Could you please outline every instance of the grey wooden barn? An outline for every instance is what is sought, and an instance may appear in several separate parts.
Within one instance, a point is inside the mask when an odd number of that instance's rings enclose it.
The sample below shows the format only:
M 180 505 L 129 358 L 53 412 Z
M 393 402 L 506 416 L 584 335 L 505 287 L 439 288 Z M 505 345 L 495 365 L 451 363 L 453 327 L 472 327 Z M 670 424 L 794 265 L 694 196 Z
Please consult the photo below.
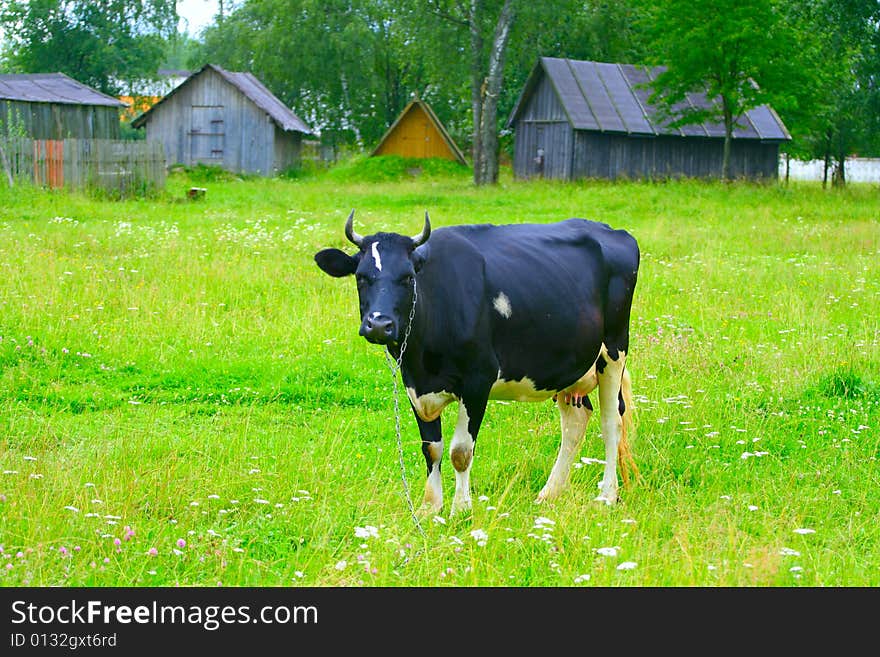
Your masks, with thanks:
M 42 73 L 38 74 L 0 74 L 0 137 L 6 136 L 59 140 L 69 138 L 96 139 L 120 139 L 120 110 L 126 105 L 118 99 L 104 94 L 62 73 Z
M 663 69 L 622 64 L 543 57 L 534 67 L 508 120 L 507 127 L 515 130 L 514 176 L 525 179 L 538 176 L 568 180 L 583 178 L 619 178 L 720 177 L 724 137 L 724 124 L 708 122 L 672 129 L 648 100 L 652 92 L 650 84 Z M 730 176 L 751 179 L 777 179 L 779 144 L 792 138 L 772 107 L 762 105 L 746 112 L 737 124 L 731 144 Z M 687 102 L 694 106 L 708 106 L 706 95 L 689 94 Z
M 229 72 L 216 65 L 208 64 L 193 73 L 152 107 L 132 121 L 133 128 L 146 128 L 147 138 L 163 141 L 168 162 L 192 166 L 200 163 L 219 166 L 230 171 L 271 176 L 297 165 L 300 161 L 302 136 L 312 134 L 308 126 L 277 98 L 252 74 L 244 72 Z

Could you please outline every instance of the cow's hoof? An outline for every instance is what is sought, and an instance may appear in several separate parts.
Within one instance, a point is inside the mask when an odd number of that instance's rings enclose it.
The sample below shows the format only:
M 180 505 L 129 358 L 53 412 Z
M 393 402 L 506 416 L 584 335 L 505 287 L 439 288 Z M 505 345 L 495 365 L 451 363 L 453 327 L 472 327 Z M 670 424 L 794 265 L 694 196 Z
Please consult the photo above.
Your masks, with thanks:
M 618 500 L 617 493 L 601 493 L 596 497 L 594 499 L 595 502 L 603 503 L 607 506 L 612 506 L 616 504 Z
M 427 518 L 441 514 L 442 510 L 442 503 L 439 505 L 430 504 L 426 502 L 416 509 L 416 516 L 421 519 Z
M 539 504 L 550 501 L 559 496 L 560 490 L 554 487 L 550 487 L 545 485 L 539 493 L 536 499 L 535 498 L 535 503 Z
M 451 509 L 451 516 L 468 514 L 471 512 L 472 504 L 470 498 L 462 499 L 455 498 L 453 501 Z

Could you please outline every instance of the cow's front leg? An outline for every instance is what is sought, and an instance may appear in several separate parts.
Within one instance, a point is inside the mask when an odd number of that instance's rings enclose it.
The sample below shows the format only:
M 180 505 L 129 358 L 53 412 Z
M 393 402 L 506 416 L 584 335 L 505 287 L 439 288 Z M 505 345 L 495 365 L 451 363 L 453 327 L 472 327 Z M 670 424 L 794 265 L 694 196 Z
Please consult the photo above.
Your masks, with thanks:
M 422 442 L 422 452 L 425 458 L 427 467 L 427 477 L 424 494 L 423 504 L 420 510 L 423 514 L 440 512 L 443 505 L 443 493 L 440 469 L 443 452 L 443 444 L 441 428 L 441 421 L 439 417 L 431 422 L 424 421 L 415 413 Z
M 475 444 L 488 399 L 488 390 L 485 395 L 461 397 L 458 418 L 450 448 L 450 456 L 455 472 L 456 487 L 451 510 L 452 514 L 462 511 L 467 511 L 471 509 L 470 481 L 469 477 L 473 459 Z

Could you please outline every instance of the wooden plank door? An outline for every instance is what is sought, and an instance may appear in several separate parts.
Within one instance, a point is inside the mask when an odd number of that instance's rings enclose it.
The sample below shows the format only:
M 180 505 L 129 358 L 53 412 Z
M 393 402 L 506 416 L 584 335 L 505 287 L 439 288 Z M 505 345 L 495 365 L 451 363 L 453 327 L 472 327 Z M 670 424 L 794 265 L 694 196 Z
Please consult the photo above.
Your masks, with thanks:
M 220 105 L 212 105 L 210 106 L 192 106 L 192 113 L 191 128 L 189 133 L 190 141 L 190 160 L 192 164 L 200 163 L 222 165 L 224 156 L 225 131 L 224 118 L 224 107 Z

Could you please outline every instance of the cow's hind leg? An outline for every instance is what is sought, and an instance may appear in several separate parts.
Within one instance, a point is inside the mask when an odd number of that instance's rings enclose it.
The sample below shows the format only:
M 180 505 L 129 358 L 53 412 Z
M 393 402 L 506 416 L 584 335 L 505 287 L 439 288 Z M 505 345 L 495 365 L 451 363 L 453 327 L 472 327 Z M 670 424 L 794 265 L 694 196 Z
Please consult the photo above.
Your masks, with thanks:
M 536 502 L 540 503 L 554 498 L 562 492 L 567 486 L 572 465 L 577 457 L 584 437 L 587 424 L 593 410 L 588 397 L 584 396 L 579 405 L 566 400 L 564 394 L 559 394 L 557 398 L 557 405 L 560 413 L 561 429 L 561 443 L 558 455 L 547 482 L 538 495 Z
M 624 372 L 626 355 L 623 350 L 615 350 L 612 356 L 607 349 L 603 348 L 598 360 L 597 366 L 601 427 L 601 432 L 605 447 L 605 464 L 603 478 L 599 485 L 600 493 L 595 499 L 610 505 L 616 503 L 618 498 L 618 449 L 622 439 L 623 426 L 622 409 L 620 404 L 622 379 Z

